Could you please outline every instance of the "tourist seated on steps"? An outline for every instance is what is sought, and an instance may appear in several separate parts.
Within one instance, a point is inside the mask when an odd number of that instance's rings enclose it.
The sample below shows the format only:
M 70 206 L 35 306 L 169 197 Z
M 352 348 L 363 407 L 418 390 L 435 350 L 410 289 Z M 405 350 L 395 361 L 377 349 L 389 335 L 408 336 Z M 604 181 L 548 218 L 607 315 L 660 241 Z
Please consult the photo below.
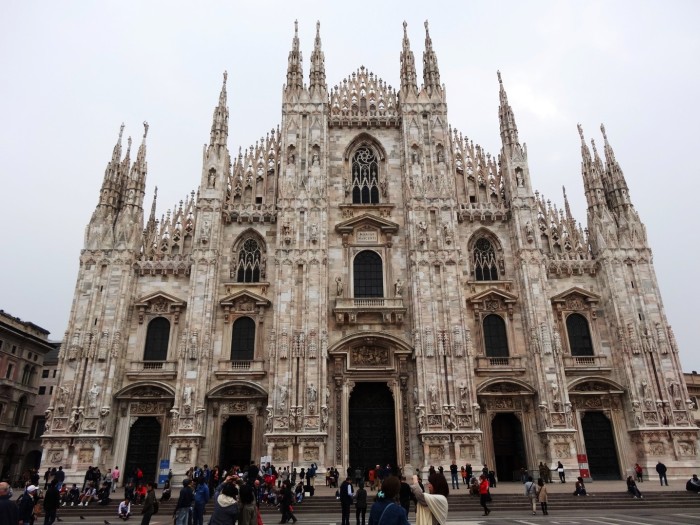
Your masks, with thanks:
M 690 480 L 686 483 L 686 490 L 700 494 L 700 480 L 696 474 L 694 474 Z
M 588 495 L 582 477 L 578 477 L 575 486 L 575 490 L 573 494 L 575 496 L 586 496 Z
M 627 490 L 634 498 L 639 499 L 643 499 L 643 496 L 637 486 L 632 476 L 628 476 L 626 483 L 627 483 Z

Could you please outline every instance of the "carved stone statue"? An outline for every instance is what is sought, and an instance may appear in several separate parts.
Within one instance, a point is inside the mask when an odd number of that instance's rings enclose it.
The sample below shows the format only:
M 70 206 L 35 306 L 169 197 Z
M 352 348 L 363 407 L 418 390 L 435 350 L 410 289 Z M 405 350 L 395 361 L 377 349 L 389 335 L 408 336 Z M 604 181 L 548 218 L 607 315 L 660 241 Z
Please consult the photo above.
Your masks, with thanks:
M 310 383 L 307 388 L 307 401 L 311 403 L 316 402 L 317 398 L 317 390 L 314 384 Z
M 88 392 L 88 405 L 91 409 L 97 407 L 97 399 L 101 390 L 99 386 L 95 383 L 92 387 Z
M 183 394 L 183 407 L 188 414 L 192 405 L 192 399 L 193 389 L 190 385 L 184 387 Z
M 435 412 L 437 408 L 437 388 L 434 384 L 429 387 L 429 395 L 430 399 L 431 409 Z
M 322 406 L 321 409 L 321 421 L 320 425 L 321 431 L 325 431 L 327 429 L 328 425 L 328 421 L 329 417 L 328 412 L 328 407 L 326 406 Z
M 395 296 L 399 298 L 402 294 L 403 290 L 403 282 L 399 279 L 398 278 L 395 284 Z
M 335 280 L 336 284 L 336 295 L 340 298 L 343 294 L 343 284 L 342 279 L 339 275 Z
M 273 428 L 273 410 L 272 406 L 268 405 L 266 409 L 267 410 L 267 414 L 266 418 L 265 427 L 266 432 L 271 432 Z

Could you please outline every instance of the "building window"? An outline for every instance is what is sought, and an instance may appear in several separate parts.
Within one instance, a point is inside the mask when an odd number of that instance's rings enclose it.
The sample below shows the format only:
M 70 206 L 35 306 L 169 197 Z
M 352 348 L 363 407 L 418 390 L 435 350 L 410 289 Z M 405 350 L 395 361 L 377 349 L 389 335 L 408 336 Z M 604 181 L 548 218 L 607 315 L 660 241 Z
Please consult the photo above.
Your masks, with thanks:
M 2 340 L 0 340 L 0 351 L 3 347 L 4 341 Z
M 17 346 L 16 345 L 12 345 L 11 350 L 12 355 L 15 355 L 17 350 Z
M 46 421 L 44 417 L 36 417 L 34 421 L 30 439 L 39 439 L 43 435 L 46 425 Z
M 237 272 L 237 282 L 244 282 L 251 283 L 260 281 L 260 272 L 261 250 L 258 242 L 254 239 L 250 238 L 245 241 L 239 253 Z
M 21 380 L 21 384 L 24 385 L 29 385 L 31 377 L 31 368 L 29 365 L 25 365 L 22 376 Z
M 47 369 L 43 369 L 45 370 L 42 370 L 42 378 L 49 378 L 49 373 L 51 372 Z
M 354 259 L 353 265 L 354 287 L 354 297 L 383 297 L 383 270 L 381 257 L 375 252 L 370 250 L 366 250 L 359 253 Z
M 146 344 L 144 354 L 144 361 L 167 361 L 170 328 L 170 322 L 166 319 L 162 317 L 158 317 L 149 322 L 146 338 Z
M 572 314 L 567 317 L 566 323 L 570 350 L 572 356 L 593 356 L 594 354 L 589 327 L 587 319 L 583 315 L 577 314 Z
M 53 372 L 52 377 L 55 378 L 56 378 L 57 374 L 57 369 L 54 369 Z
M 5 376 L 6 379 L 13 379 L 14 365 L 13 363 L 8 363 Z
M 46 386 L 40 386 L 39 389 L 38 394 L 41 395 L 45 395 L 46 391 Z
M 24 421 L 26 413 L 26 405 L 27 401 L 25 396 L 22 396 L 19 401 L 16 408 L 15 415 L 13 421 L 14 426 L 19 427 L 24 426 Z
M 356 151 L 352 159 L 352 199 L 353 204 L 375 204 L 379 203 L 379 184 L 378 163 L 376 155 L 369 147 L 363 146 Z
M 486 316 L 483 320 L 483 325 L 485 352 L 486 357 L 508 357 L 509 353 L 506 330 L 506 326 L 503 318 L 494 314 Z
M 493 281 L 498 280 L 498 272 L 495 252 L 490 241 L 485 238 L 477 239 L 473 254 L 473 260 L 475 276 L 475 281 Z
M 250 317 L 241 317 L 234 322 L 232 330 L 231 361 L 251 361 L 254 359 L 255 347 L 255 334 L 256 330 L 255 323 Z

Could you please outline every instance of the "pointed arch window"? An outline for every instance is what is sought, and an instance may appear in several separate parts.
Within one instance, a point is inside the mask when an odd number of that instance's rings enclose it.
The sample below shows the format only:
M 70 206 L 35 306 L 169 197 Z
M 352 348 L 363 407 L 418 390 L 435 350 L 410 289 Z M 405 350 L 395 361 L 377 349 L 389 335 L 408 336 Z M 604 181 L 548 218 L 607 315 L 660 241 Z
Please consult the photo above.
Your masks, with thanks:
M 231 357 L 231 361 L 253 361 L 255 352 L 255 338 L 256 328 L 254 320 L 249 317 L 240 317 L 234 322 L 232 332 Z
M 379 175 L 378 160 L 376 155 L 368 146 L 361 146 L 355 153 L 352 158 L 352 200 L 353 204 L 378 204 L 380 191 L 379 184 Z
M 143 361 L 167 361 L 170 330 L 170 323 L 165 317 L 157 317 L 149 322 L 146 337 L 146 342 Z
M 237 282 L 251 283 L 260 281 L 261 273 L 261 249 L 259 243 L 253 238 L 246 239 L 238 254 L 238 261 L 236 277 Z
M 568 315 L 566 321 L 567 331 L 570 351 L 572 356 L 593 356 L 594 354 L 591 336 L 588 321 L 583 315 L 575 313 Z
M 485 355 L 488 357 L 508 357 L 509 353 L 506 329 L 505 321 L 498 315 L 492 314 L 486 316 L 483 320 L 483 327 Z
M 476 242 L 473 252 L 474 275 L 476 281 L 493 281 L 498 280 L 498 271 L 495 252 L 491 243 L 487 238 L 479 238 Z
M 25 422 L 26 415 L 27 409 L 27 399 L 25 396 L 21 396 L 17 405 L 13 420 L 13 425 L 16 427 L 20 427 L 24 426 Z
M 383 270 L 381 257 L 376 252 L 369 250 L 361 251 L 354 259 L 353 264 L 354 288 L 354 297 L 383 297 Z

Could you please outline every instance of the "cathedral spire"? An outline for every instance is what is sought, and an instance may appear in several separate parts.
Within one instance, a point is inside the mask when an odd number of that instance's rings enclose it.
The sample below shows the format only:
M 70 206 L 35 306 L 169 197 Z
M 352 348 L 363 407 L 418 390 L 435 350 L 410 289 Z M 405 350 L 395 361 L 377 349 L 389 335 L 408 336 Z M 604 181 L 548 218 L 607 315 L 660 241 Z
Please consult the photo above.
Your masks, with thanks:
M 223 77 L 223 82 L 219 98 L 218 104 L 214 110 L 213 115 L 213 119 L 210 138 L 210 146 L 226 146 L 228 135 L 228 125 L 229 111 L 227 105 L 227 92 L 226 88 L 227 78 L 227 72 L 224 70 Z
M 432 46 L 432 41 L 429 32 L 428 23 L 427 19 L 424 24 L 426 33 L 425 42 L 425 50 L 423 56 L 423 68 L 424 88 L 428 90 L 429 93 L 441 89 L 440 77 L 436 54 L 435 53 Z
M 604 146 L 606 173 L 610 186 L 607 190 L 609 193 L 609 198 L 614 209 L 621 207 L 626 208 L 631 206 L 627 183 L 621 168 L 616 160 L 614 152 L 609 142 L 604 125 L 602 123 L 600 127 L 604 140 Z
M 417 90 L 417 79 L 414 56 L 410 48 L 410 43 L 407 34 L 407 22 L 403 21 L 403 28 L 404 32 L 402 46 L 402 51 L 400 55 L 401 71 L 400 77 L 401 79 L 401 90 L 404 91 L 408 90 L 416 92 Z
M 314 45 L 314 49 L 311 55 L 310 72 L 310 77 L 309 86 L 312 91 L 317 89 L 325 91 L 326 89 L 326 79 L 324 59 L 324 55 L 321 48 L 320 23 L 318 20 L 316 26 L 316 35 Z
M 511 107 L 508 102 L 507 94 L 503 85 L 500 71 L 497 71 L 497 73 L 499 84 L 499 100 L 500 98 L 499 113 L 500 129 L 503 146 L 514 146 L 519 145 L 518 138 L 518 131 L 513 112 Z
M 144 131 L 142 141 L 137 152 L 137 157 L 131 168 L 130 174 L 126 181 L 126 190 L 123 199 L 125 205 L 134 206 L 138 208 L 142 208 L 145 189 L 147 171 L 146 152 L 146 139 L 149 127 L 148 123 L 144 121 Z
M 118 206 L 120 189 L 122 144 L 123 133 L 125 126 L 122 122 L 119 132 L 118 139 L 113 149 L 112 156 L 106 167 L 103 181 L 100 193 L 97 209 L 115 208 Z
M 581 166 L 584 189 L 589 211 L 599 210 L 607 207 L 605 199 L 605 195 L 603 183 L 601 176 L 601 166 L 591 156 L 590 150 L 585 140 L 583 130 L 581 125 L 577 124 L 578 131 L 581 141 L 581 147 L 582 161 Z M 597 158 L 597 152 L 593 143 L 595 157 Z
M 298 26 L 298 21 L 295 19 L 295 32 L 292 45 L 292 49 L 289 54 L 288 59 L 287 81 L 286 88 L 287 90 L 302 89 L 303 87 L 302 55 L 299 49 Z

